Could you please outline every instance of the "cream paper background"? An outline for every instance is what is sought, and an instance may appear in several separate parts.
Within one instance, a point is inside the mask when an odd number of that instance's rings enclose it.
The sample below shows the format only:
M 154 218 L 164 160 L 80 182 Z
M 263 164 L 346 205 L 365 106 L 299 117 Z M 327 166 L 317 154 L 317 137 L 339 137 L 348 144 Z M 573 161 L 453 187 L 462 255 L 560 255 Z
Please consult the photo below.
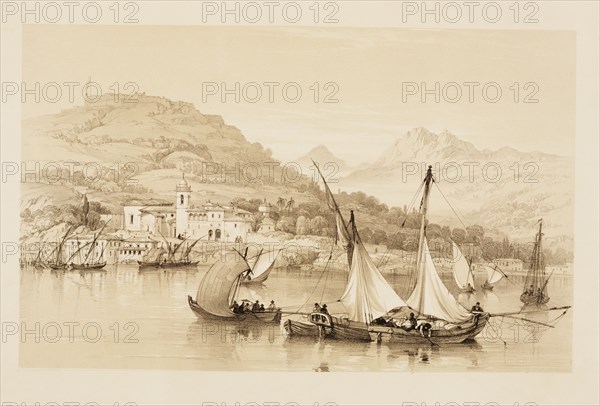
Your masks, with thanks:
M 1 346 L 1 401 L 27 404 L 55 402 L 61 404 L 68 402 L 108 404 L 134 402 L 139 405 L 179 405 L 212 402 L 230 404 L 249 402 L 283 404 L 292 402 L 303 404 L 334 402 L 340 405 L 401 404 L 407 402 L 432 404 L 436 402 L 518 404 L 533 402 L 539 405 L 598 405 L 598 286 L 598 136 L 598 43 L 598 3 L 594 1 L 572 2 L 540 1 L 539 24 L 517 24 L 505 18 L 499 24 L 479 23 L 436 24 L 402 23 L 400 13 L 401 2 L 353 2 L 338 2 L 343 10 L 343 21 L 338 25 L 359 26 L 390 26 L 412 28 L 435 28 L 566 30 L 575 31 L 577 36 L 576 201 L 575 233 L 574 324 L 572 373 L 532 373 L 434 373 L 404 374 L 386 373 L 245 373 L 221 372 L 40 369 L 22 369 L 18 367 L 18 340 L 9 340 Z M 138 2 L 140 24 L 154 25 L 199 24 L 199 2 Z M 1 27 L 1 81 L 21 81 L 21 24 L 12 19 Z M 18 160 L 20 153 L 21 104 L 12 97 L 9 102 L 1 105 L 1 162 Z M 2 322 L 18 321 L 19 285 L 18 256 L 10 256 L 2 265 L 0 276 Z M 13 176 L 10 181 L 2 184 L 1 227 L 2 242 L 18 241 L 20 186 Z

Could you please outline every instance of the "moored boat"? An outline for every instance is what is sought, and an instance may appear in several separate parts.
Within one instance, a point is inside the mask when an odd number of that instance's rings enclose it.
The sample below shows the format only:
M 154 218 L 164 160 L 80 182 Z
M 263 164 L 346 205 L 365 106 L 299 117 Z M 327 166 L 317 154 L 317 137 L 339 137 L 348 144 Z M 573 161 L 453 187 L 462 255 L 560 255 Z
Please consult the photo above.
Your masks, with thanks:
M 241 281 L 242 285 L 252 285 L 264 283 L 266 281 L 274 267 L 275 262 L 281 250 L 277 250 L 266 252 L 261 250 L 256 257 L 247 260 L 251 267 L 251 272 L 247 274 L 246 278 Z
M 74 264 L 76 263 L 71 264 L 71 268 L 75 270 L 98 270 L 102 269 L 106 266 L 107 262 L 103 260 L 103 262 L 92 263 L 88 263 Z
M 452 264 L 454 279 L 459 288 L 461 293 L 475 293 L 474 282 L 474 278 L 470 263 L 464 256 L 457 244 L 453 240 L 452 244 L 453 260 Z
M 486 270 L 487 276 L 486 281 L 482 284 L 482 288 L 486 290 L 492 290 L 497 283 L 506 276 L 498 267 L 497 265 L 492 266 L 488 265 L 483 265 L 484 269 Z
M 542 224 L 543 222 L 541 218 L 539 221 L 539 229 L 536 236 L 529 269 L 525 281 L 524 290 L 520 297 L 521 302 L 527 305 L 543 306 L 549 302 L 550 298 L 548 294 L 547 287 L 550 276 L 546 277 L 544 259 L 542 249 Z

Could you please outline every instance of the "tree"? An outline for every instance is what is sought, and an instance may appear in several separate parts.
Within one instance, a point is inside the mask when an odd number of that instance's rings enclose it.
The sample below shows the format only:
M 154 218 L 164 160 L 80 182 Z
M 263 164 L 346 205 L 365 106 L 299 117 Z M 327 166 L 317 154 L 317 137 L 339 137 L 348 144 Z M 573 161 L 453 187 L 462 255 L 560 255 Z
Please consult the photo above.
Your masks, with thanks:
M 467 233 L 467 237 L 469 240 L 469 242 L 473 242 L 480 243 L 484 240 L 483 239 L 485 232 L 482 226 L 478 225 L 471 225 L 466 228 Z
M 442 236 L 442 228 L 437 224 L 433 223 L 429 223 L 427 226 L 427 234 L 428 238 L 433 240 Z
M 309 228 L 311 233 L 315 235 L 327 235 L 327 230 L 328 224 L 326 220 L 321 216 L 317 216 L 310 220 L 310 224 Z
M 285 198 L 279 197 L 276 203 L 276 205 L 280 211 L 283 211 L 285 208 L 287 204 L 287 202 Z
M 293 234 L 295 233 L 296 229 L 295 219 L 292 217 L 288 216 L 284 216 L 280 218 L 280 219 L 276 224 L 276 230 L 281 231 L 282 231 Z
M 308 226 L 306 217 L 301 215 L 297 218 L 296 223 L 296 234 L 299 235 L 306 235 L 308 230 Z
M 387 241 L 387 234 L 382 229 L 378 229 L 373 232 L 371 239 L 371 240 L 373 244 L 385 244 Z
M 460 244 L 465 242 L 467 238 L 467 234 L 465 230 L 460 228 L 455 228 L 452 230 L 451 237 L 452 239 L 455 243 Z
M 389 248 L 398 249 L 402 249 L 404 240 L 405 240 L 405 235 L 399 232 L 398 232 L 394 234 L 391 233 L 387 235 L 387 239 L 388 243 L 387 245 Z
M 294 197 L 290 197 L 290 198 L 287 203 L 287 209 L 288 213 L 292 211 L 293 210 L 295 206 L 295 202 L 293 198 Z
M 449 226 L 445 225 L 441 227 L 441 233 L 442 237 L 446 240 L 449 240 L 451 237 L 451 230 Z
M 86 226 L 88 225 L 89 204 L 86 194 L 84 194 L 83 199 L 82 211 L 83 217 L 83 225 Z

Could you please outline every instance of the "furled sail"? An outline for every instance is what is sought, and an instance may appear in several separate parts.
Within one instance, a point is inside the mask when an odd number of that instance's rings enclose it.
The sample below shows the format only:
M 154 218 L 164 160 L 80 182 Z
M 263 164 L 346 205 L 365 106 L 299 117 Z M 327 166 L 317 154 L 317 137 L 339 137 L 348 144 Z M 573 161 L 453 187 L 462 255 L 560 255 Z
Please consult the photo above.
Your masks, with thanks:
M 461 305 L 457 301 L 454 297 L 448 290 L 437 273 L 427 243 L 427 239 L 424 237 L 421 253 L 422 257 L 419 263 L 417 282 L 415 287 L 407 302 L 410 307 L 422 314 L 451 322 L 457 323 L 465 321 L 472 317 L 471 313 Z
M 242 256 L 235 252 L 226 252 L 224 257 L 214 263 L 201 281 L 197 291 L 196 301 L 203 310 L 216 316 L 229 316 L 233 313 L 230 308 L 231 292 L 236 288 L 240 278 L 243 273 L 249 271 L 249 266 Z
M 393 309 L 407 305 L 396 293 L 388 283 L 377 268 L 357 235 L 357 238 L 354 244 L 352 263 L 347 286 L 340 300 L 346 308 L 350 320 L 368 323 Z
M 453 272 L 455 280 L 458 286 L 462 289 L 467 288 L 469 283 L 472 288 L 474 285 L 473 275 L 470 269 L 470 267 L 466 259 L 463 255 L 458 246 L 452 241 L 453 261 Z
M 497 269 L 487 265 L 483 265 L 487 273 L 487 282 L 489 285 L 493 285 L 499 281 L 504 277 L 503 273 L 501 272 Z
M 347 251 L 348 261 L 351 266 L 352 258 L 353 243 L 351 234 L 349 228 L 342 215 L 335 199 L 323 175 L 315 162 L 313 160 L 313 163 L 322 179 L 324 184 L 327 203 L 329 208 L 335 213 L 336 225 L 336 242 L 340 243 L 341 247 Z
M 164 248 L 160 247 L 154 247 L 156 248 L 152 248 L 148 251 L 147 251 L 143 257 L 143 261 L 148 262 L 158 262 L 162 261 L 163 256 L 167 254 L 166 250 Z
M 546 279 L 544 258 L 542 248 L 542 218 L 539 221 L 539 230 L 537 234 L 532 253 L 530 267 L 526 277 L 524 290 L 527 290 L 531 285 L 535 293 L 539 288 L 546 297 L 548 295 L 547 286 L 548 279 Z

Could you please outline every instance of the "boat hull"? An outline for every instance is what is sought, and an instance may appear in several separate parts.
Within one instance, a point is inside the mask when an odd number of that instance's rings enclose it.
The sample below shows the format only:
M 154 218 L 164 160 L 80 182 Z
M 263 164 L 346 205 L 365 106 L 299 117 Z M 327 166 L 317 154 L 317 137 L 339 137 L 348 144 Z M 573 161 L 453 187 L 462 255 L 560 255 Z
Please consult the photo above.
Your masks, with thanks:
M 489 284 L 487 282 L 481 285 L 482 289 L 491 291 L 492 289 L 493 291 L 494 286 Z
M 170 262 L 172 263 L 166 262 L 146 262 L 138 261 L 139 270 L 154 270 L 159 269 L 182 268 L 187 268 L 196 267 L 200 261 Z
M 475 292 L 476 291 L 475 289 L 471 287 L 472 288 L 462 288 L 460 289 L 460 293 L 471 294 Z
M 308 323 L 301 322 L 288 319 L 284 324 L 284 328 L 289 336 L 319 337 L 337 340 L 362 341 L 371 342 L 371 337 L 367 328 L 366 324 L 339 318 L 327 315 L 322 315 L 318 313 L 312 313 L 310 316 L 311 320 L 316 320 L 316 325 L 314 322 Z
M 399 328 L 380 326 L 367 326 L 361 323 L 349 321 L 341 322 L 334 318 L 329 326 L 319 325 L 290 320 L 285 321 L 284 328 L 289 336 L 320 337 L 331 339 L 358 341 L 373 341 L 389 343 L 408 344 L 457 344 L 474 338 L 481 333 L 489 318 L 488 314 L 474 317 L 473 321 L 451 330 L 431 330 L 431 336 L 422 335 L 418 330 L 406 330 Z
M 68 267 L 68 265 L 66 264 L 49 264 L 48 267 L 52 270 L 66 270 Z
M 255 322 L 264 323 L 279 323 L 281 320 L 281 310 L 260 312 L 248 312 L 241 314 L 237 314 L 233 313 L 229 316 L 218 316 L 207 312 L 194 301 L 191 296 L 188 295 L 188 304 L 193 313 L 199 318 L 212 320 L 233 321 Z
M 520 296 L 520 301 L 526 305 L 538 305 L 538 306 L 547 304 L 548 303 L 550 299 L 548 296 L 542 295 L 530 295 L 525 292 Z
M 184 261 L 180 262 L 171 262 L 161 263 L 158 267 L 165 268 L 172 268 L 191 267 L 195 267 L 198 265 L 199 261 Z
M 464 323 L 459 326 L 449 330 L 443 329 L 434 329 L 430 330 L 430 335 L 426 333 L 424 334 L 415 329 L 407 331 L 401 328 L 381 326 L 370 326 L 369 332 L 373 341 L 390 343 L 407 344 L 422 344 L 431 343 L 440 345 L 443 344 L 456 344 L 473 339 L 480 334 L 489 319 L 489 314 L 482 314 L 474 317 L 472 322 Z
M 96 264 L 71 264 L 72 269 L 79 270 L 98 270 L 102 269 L 106 266 L 106 262 L 102 263 Z

